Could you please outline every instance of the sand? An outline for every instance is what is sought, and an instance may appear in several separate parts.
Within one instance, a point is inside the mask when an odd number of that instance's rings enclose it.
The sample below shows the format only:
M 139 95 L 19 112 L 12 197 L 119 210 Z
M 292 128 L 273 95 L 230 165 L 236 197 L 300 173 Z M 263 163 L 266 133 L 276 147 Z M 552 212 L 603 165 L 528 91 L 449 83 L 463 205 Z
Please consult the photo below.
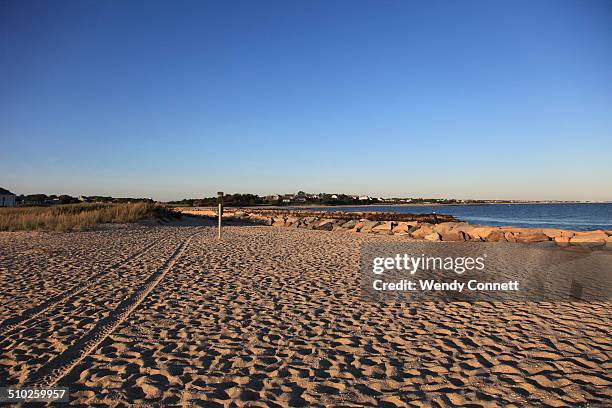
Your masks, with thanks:
M 213 227 L 187 222 L 164 226 L 131 226 L 100 231 L 57 234 L 25 233 L 0 233 L 0 384 L 5 385 L 70 386 L 71 403 L 116 405 L 143 404 L 221 406 L 581 406 L 610 406 L 612 402 L 612 314 L 609 303 L 422 303 L 417 305 L 366 302 L 361 297 L 358 267 L 360 243 L 376 241 L 398 241 L 403 237 L 250 226 L 225 227 L 223 242 L 218 241 Z

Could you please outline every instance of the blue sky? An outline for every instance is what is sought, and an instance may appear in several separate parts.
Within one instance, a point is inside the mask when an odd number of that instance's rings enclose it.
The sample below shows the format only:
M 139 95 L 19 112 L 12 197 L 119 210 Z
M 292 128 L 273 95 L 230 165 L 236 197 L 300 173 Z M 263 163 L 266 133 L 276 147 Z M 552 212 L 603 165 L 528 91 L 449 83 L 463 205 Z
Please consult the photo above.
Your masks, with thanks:
M 242 2 L 66 1 L 0 1 L 0 185 L 17 193 L 56 193 L 151 197 L 163 200 L 214 195 L 216 191 L 266 193 L 297 191 L 363 193 L 372 195 L 483 198 L 612 200 L 612 2 L 608 1 L 553 1 L 246 1 Z

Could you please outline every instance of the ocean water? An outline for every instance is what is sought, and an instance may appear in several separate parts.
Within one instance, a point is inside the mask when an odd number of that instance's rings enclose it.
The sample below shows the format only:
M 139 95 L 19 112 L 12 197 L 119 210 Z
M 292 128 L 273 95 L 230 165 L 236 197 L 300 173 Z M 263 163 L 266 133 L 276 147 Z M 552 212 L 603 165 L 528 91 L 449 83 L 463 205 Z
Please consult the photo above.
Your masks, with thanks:
M 495 204 L 479 205 L 421 206 L 351 206 L 316 208 L 316 210 L 357 212 L 363 211 L 407 213 L 434 213 L 451 215 L 458 219 L 474 224 L 493 226 L 505 226 L 543 228 L 556 228 L 576 230 L 593 230 L 597 229 L 612 230 L 612 203 L 562 203 L 557 204 Z

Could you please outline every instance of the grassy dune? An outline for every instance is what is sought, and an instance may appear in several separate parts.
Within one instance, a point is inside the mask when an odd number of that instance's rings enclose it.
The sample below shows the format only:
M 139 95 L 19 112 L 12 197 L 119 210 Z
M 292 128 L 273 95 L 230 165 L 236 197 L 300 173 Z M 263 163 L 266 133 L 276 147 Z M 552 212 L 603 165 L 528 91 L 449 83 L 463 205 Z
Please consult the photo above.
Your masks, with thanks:
M 146 203 L 123 203 L 121 204 L 78 204 L 60 205 L 48 207 L 26 207 L 0 208 L 0 231 L 36 230 L 53 231 L 64 231 L 93 229 L 100 223 L 115 223 L 132 222 L 145 219 L 161 219 L 178 218 L 180 215 L 162 206 Z

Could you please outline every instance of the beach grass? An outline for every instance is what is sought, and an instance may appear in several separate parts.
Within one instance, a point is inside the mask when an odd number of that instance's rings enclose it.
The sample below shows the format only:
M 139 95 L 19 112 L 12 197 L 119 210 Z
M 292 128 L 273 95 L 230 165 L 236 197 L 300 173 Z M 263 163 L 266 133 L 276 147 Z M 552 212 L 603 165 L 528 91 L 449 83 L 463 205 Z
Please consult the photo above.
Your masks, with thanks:
M 33 231 L 66 231 L 95 229 L 99 224 L 108 223 L 120 223 L 133 222 L 146 219 L 167 219 L 180 218 L 179 214 L 164 206 L 148 203 L 93 203 L 91 204 L 74 204 L 33 207 L 20 207 L 0 208 L 0 231 L 18 231 L 22 230 Z

